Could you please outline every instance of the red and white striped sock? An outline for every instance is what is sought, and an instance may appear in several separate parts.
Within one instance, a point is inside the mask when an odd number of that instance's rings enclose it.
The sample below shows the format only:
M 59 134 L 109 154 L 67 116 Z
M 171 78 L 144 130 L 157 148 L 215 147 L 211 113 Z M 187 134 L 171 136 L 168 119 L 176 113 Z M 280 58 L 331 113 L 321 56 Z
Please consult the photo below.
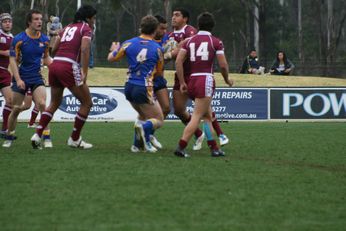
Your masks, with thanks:
M 85 123 L 86 119 L 87 121 L 87 116 L 84 116 L 79 113 L 78 112 L 75 118 L 74 126 L 73 131 L 71 135 L 71 137 L 73 141 L 77 141 L 79 139 L 82 128 Z
M 46 111 L 44 112 L 43 112 L 40 119 L 39 124 L 36 129 L 36 133 L 41 137 L 44 130 L 47 126 L 53 117 L 53 114 L 51 112 L 47 111 Z

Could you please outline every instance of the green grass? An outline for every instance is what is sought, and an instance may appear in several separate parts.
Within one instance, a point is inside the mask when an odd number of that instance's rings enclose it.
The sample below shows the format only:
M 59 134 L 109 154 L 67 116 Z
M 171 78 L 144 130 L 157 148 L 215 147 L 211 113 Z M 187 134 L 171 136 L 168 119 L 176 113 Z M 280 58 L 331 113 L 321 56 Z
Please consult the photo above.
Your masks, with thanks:
M 0 148 L 0 230 L 183 230 L 266 230 L 344 230 L 346 226 L 346 156 L 345 145 L 346 123 L 295 123 L 245 122 L 243 123 L 221 123 L 222 127 L 232 140 L 232 144 L 224 147 L 228 157 L 222 158 L 211 158 L 206 147 L 200 152 L 189 151 L 193 156 L 189 159 L 179 159 L 172 154 L 183 128 L 180 123 L 168 123 L 156 134 L 166 149 L 154 154 L 145 153 L 133 154 L 128 151 L 132 140 L 132 123 L 87 123 L 83 132 L 83 137 L 95 145 L 94 149 L 85 151 L 68 148 L 65 143 L 70 133 L 72 124 L 68 123 L 52 123 L 52 133 L 54 140 L 54 148 L 50 150 L 32 150 L 29 141 L 33 130 L 25 128 L 25 124 L 20 124 L 17 130 L 18 139 L 10 149 Z

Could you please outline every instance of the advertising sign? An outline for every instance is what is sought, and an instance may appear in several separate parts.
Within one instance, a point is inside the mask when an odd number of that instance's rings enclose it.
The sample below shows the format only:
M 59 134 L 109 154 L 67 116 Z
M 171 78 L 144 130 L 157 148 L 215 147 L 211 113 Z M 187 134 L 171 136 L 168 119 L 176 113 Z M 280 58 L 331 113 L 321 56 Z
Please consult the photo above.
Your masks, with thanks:
M 346 88 L 289 88 L 287 89 L 284 88 L 280 89 L 270 89 L 270 118 L 273 119 L 346 119 Z

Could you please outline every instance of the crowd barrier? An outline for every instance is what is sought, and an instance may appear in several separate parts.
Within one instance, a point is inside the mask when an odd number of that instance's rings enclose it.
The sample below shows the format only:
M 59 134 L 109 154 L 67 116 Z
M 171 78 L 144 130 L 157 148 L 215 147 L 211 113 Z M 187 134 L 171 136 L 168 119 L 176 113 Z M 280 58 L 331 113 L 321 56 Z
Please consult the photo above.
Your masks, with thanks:
M 218 120 L 228 121 L 243 120 L 331 120 L 342 120 L 346 119 L 346 88 L 217 88 L 212 101 L 212 107 Z M 93 106 L 88 118 L 89 121 L 132 121 L 136 119 L 137 114 L 125 98 L 123 87 L 91 87 L 90 89 L 92 96 Z M 64 93 L 62 104 L 54 115 L 53 121 L 73 121 L 75 115 L 79 108 L 80 102 L 66 89 Z M 20 113 L 19 120 L 29 120 L 31 113 L 31 109 Z M 166 120 L 178 120 L 171 109 L 171 113 L 167 116 Z M 193 102 L 189 100 L 187 107 L 188 112 L 193 112 Z M 4 98 L 0 95 L 0 111 L 2 111 L 4 104 Z M 47 104 L 49 103 L 50 97 L 50 88 L 47 86 Z M 169 95 L 172 100 L 172 89 L 169 89 Z M 0 115 L 1 120 L 3 115 Z

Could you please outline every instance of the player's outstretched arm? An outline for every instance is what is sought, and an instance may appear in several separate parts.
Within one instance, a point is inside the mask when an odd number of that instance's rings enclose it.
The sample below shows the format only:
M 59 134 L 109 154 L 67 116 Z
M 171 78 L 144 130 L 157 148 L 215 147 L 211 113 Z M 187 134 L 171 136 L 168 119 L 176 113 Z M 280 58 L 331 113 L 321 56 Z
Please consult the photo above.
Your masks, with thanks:
M 119 42 L 113 42 L 110 48 L 110 51 L 107 58 L 109 62 L 114 62 L 118 61 L 123 57 L 125 52 L 124 47 L 126 46 L 121 47 Z
M 224 54 L 217 54 L 217 58 L 221 73 L 224 79 L 225 83 L 229 85 L 231 87 L 233 86 L 234 82 L 233 80 L 229 78 L 229 70 L 228 63 Z

